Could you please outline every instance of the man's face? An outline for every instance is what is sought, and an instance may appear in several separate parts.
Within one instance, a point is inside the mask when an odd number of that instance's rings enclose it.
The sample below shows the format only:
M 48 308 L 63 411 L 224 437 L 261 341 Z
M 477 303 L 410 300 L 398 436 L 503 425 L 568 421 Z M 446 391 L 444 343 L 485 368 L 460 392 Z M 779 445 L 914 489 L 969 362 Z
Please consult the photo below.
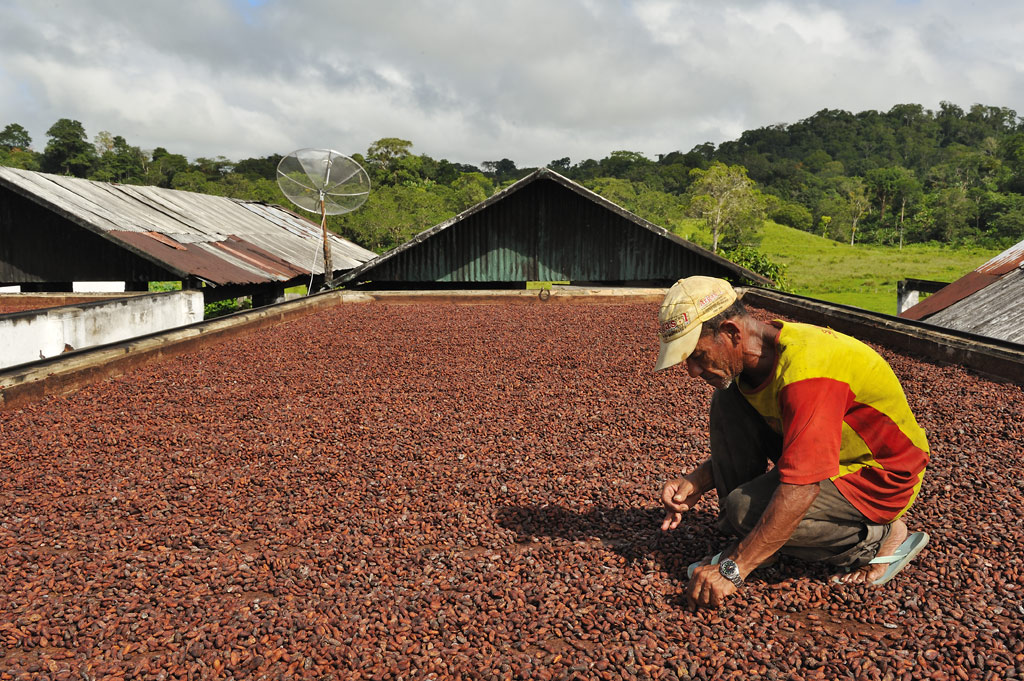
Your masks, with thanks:
M 742 372 L 742 363 L 736 348 L 725 333 L 702 335 L 694 350 L 685 361 L 688 374 L 692 377 L 701 377 L 712 386 L 722 389 L 728 388 L 736 377 Z

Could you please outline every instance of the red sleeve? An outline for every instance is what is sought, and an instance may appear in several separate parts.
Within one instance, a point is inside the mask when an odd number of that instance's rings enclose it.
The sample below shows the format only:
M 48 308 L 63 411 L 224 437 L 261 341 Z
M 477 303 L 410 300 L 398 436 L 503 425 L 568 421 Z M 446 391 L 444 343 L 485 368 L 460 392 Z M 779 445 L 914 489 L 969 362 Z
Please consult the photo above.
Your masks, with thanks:
M 783 451 L 777 465 L 781 482 L 793 484 L 813 484 L 839 473 L 840 449 L 844 416 L 852 400 L 852 393 L 847 383 L 829 378 L 813 378 L 798 381 L 784 387 L 779 395 L 783 424 Z

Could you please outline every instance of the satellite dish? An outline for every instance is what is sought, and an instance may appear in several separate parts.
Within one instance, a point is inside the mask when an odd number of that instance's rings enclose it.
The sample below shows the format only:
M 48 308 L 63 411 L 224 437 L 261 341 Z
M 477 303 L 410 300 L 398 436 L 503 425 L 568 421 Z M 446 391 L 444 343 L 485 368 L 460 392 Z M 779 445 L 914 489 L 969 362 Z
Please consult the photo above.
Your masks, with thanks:
M 332 287 L 333 270 L 326 221 L 327 215 L 338 215 L 354 211 L 366 201 L 370 192 L 370 179 L 365 170 L 351 158 L 331 149 L 306 148 L 291 152 L 280 161 L 277 170 L 278 185 L 286 197 L 297 206 L 307 211 L 320 214 L 323 241 L 325 289 Z

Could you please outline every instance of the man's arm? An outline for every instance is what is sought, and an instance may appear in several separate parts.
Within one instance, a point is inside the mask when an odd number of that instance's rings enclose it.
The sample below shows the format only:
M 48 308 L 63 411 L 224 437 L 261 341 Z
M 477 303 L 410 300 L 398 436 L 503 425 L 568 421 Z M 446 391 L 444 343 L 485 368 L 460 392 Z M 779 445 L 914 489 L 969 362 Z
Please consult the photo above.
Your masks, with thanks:
M 736 563 L 741 575 L 745 579 L 753 569 L 769 558 L 786 543 L 820 491 L 819 484 L 796 485 L 781 482 L 756 526 L 739 544 L 732 558 Z M 687 588 L 687 599 L 691 608 L 706 606 L 718 607 L 726 597 L 736 591 L 736 586 L 720 574 L 717 565 L 700 566 L 694 573 Z
M 799 485 L 781 482 L 754 529 L 740 542 L 733 558 L 743 578 L 777 552 L 789 539 L 821 490 L 818 483 Z

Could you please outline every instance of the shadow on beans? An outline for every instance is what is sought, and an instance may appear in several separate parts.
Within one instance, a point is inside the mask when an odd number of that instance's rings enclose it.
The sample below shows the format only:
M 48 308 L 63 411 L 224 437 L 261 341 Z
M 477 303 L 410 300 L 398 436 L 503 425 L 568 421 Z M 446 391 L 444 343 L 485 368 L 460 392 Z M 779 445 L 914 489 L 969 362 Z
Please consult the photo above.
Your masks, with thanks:
M 599 506 L 585 512 L 578 512 L 556 505 L 506 506 L 496 509 L 496 519 L 502 527 L 515 533 L 515 542 L 525 549 L 544 545 L 543 537 L 565 540 L 584 547 L 596 547 L 616 553 L 632 565 L 650 561 L 673 578 L 686 582 L 686 568 L 692 562 L 724 548 L 729 540 L 717 530 L 715 515 L 696 509 L 686 515 L 682 524 L 673 531 L 663 532 L 660 527 L 665 512 L 661 509 L 620 508 Z

